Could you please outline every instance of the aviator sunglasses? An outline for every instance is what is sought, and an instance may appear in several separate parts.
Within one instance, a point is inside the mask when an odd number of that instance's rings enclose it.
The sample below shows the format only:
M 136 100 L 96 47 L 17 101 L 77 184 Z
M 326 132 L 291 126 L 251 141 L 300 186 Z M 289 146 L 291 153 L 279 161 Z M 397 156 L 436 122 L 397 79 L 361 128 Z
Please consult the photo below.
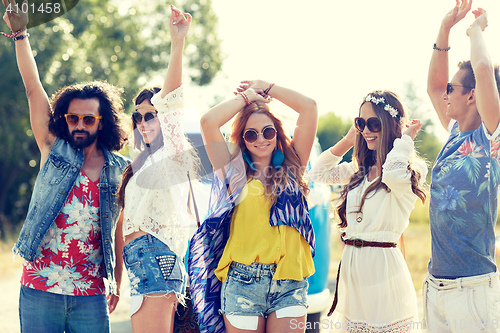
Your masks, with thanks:
M 464 86 L 462 85 L 457 85 L 449 83 L 447 83 L 447 87 L 446 92 L 447 95 L 451 94 L 454 90 L 454 88 L 452 87 L 456 86 L 472 89 L 475 87 Z
M 257 141 L 258 137 L 259 134 L 263 134 L 262 135 L 265 140 L 271 140 L 275 138 L 276 134 L 276 130 L 273 126 L 268 126 L 263 129 L 261 133 L 259 133 L 255 130 L 253 129 L 249 129 L 245 131 L 243 135 L 243 139 L 248 143 L 253 143 Z
M 375 133 L 376 133 L 381 131 L 381 122 L 379 118 L 375 117 L 371 117 L 366 120 L 360 117 L 356 117 L 354 120 L 354 124 L 356 129 L 360 132 L 361 132 L 365 131 L 364 130 L 366 126 L 370 132 Z
M 68 125 L 75 126 L 79 123 L 80 119 L 84 120 L 83 121 L 83 124 L 87 127 L 93 127 L 96 123 L 98 119 L 102 119 L 102 116 L 88 115 L 67 114 L 65 114 L 66 121 Z
M 132 115 L 132 119 L 135 124 L 138 125 L 140 124 L 143 118 L 144 118 L 145 122 L 147 122 L 157 117 L 156 112 L 148 112 L 144 114 L 144 116 L 139 112 L 135 111 Z

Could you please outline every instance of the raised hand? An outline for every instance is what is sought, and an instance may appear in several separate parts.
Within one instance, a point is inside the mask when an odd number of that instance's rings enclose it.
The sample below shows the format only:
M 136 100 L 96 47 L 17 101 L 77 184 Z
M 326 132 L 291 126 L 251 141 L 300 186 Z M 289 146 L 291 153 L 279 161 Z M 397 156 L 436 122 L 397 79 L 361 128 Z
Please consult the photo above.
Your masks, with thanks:
M 250 103 L 251 102 L 258 101 L 266 103 L 268 103 L 272 100 L 270 98 L 266 98 L 262 96 L 262 92 L 251 87 L 247 87 L 246 89 L 240 91 L 240 88 L 237 88 L 239 92 L 239 93 L 244 94 L 246 95 Z
M 241 81 L 239 87 L 237 87 L 237 92 L 243 92 L 247 90 L 249 88 L 253 88 L 256 92 L 262 96 L 267 99 L 268 97 L 266 93 L 265 95 L 265 90 L 269 88 L 271 84 L 267 82 L 262 80 L 243 80 L 245 81 Z
M 481 31 L 484 31 L 487 26 L 488 26 L 487 13 L 484 9 L 480 8 L 478 8 L 478 9 L 471 12 L 475 15 L 475 20 L 472 24 L 466 31 L 466 32 L 469 37 L 469 34 L 470 30 L 475 28 L 477 27 L 481 29 Z
M 179 9 L 172 5 L 171 6 L 171 10 L 172 12 L 170 18 L 169 25 L 170 29 L 170 33 L 172 40 L 182 40 L 186 37 L 192 20 L 192 16 L 188 13 L 182 13 Z
M 29 21 L 28 12 L 24 13 L 21 9 L 23 5 L 28 6 L 27 0 L 24 1 L 22 5 L 16 5 L 16 2 L 13 0 L 2 0 L 3 4 L 6 9 L 6 11 L 3 17 L 4 20 L 7 24 L 11 30 L 11 31 L 16 32 L 26 27 Z
M 449 12 L 445 16 L 442 22 L 442 26 L 446 29 L 449 30 L 457 23 L 464 18 L 466 14 L 470 11 L 472 4 L 472 0 L 456 0 L 456 6 Z
M 354 125 L 352 125 L 348 132 L 345 136 L 344 139 L 345 140 L 352 146 L 356 145 L 355 144 L 356 134 L 357 130 L 356 130 Z
M 415 118 L 409 126 L 408 124 L 408 127 L 404 134 L 408 135 L 414 140 L 417 135 L 418 131 L 421 129 L 422 125 L 420 121 L 421 120 L 416 120 Z

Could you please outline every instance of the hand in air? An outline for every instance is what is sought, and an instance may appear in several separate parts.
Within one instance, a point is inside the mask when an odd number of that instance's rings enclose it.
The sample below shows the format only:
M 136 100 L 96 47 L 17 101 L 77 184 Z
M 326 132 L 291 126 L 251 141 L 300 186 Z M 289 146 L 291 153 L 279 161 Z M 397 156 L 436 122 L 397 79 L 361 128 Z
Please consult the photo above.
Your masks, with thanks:
M 356 134 L 357 131 L 354 125 L 352 125 L 348 132 L 345 136 L 344 138 L 351 146 L 355 146 Z
M 422 125 L 420 121 L 420 120 L 413 119 L 410 125 L 407 125 L 407 128 L 404 134 L 408 135 L 414 140 L 417 135 L 418 131 L 421 129 Z
M 456 0 L 456 6 L 449 12 L 445 16 L 442 22 L 443 27 L 448 30 L 452 28 L 455 24 L 462 20 L 465 16 L 470 10 L 472 5 L 472 0 Z
M 480 8 L 478 8 L 478 9 L 471 12 L 475 15 L 475 20 L 472 24 L 467 30 L 466 32 L 469 37 L 470 30 L 476 28 L 480 28 L 483 32 L 488 25 L 487 14 L 487 13 L 484 9 Z
M 240 83 L 239 87 L 237 87 L 237 92 L 243 92 L 247 90 L 249 88 L 253 88 L 255 92 L 256 92 L 266 99 L 270 99 L 269 98 L 267 94 L 265 94 L 265 90 L 269 88 L 270 84 L 270 83 L 260 80 L 245 80 Z
M 262 96 L 262 94 L 257 91 L 253 88 L 249 87 L 250 88 L 247 88 L 243 91 L 238 92 L 247 96 L 250 103 L 253 102 L 259 101 L 261 102 L 268 103 L 272 100 L 270 98 L 266 98 Z M 239 93 L 234 93 L 237 94 Z
M 172 5 L 171 4 L 171 9 L 172 13 L 171 13 L 169 25 L 170 29 L 170 33 L 172 40 L 182 40 L 186 37 L 192 20 L 192 16 L 188 13 L 182 13 L 179 9 Z
M 26 27 L 29 21 L 28 11 L 27 9 L 25 14 L 21 8 L 28 6 L 28 1 L 26 0 L 21 4 L 16 5 L 16 2 L 13 0 L 2 0 L 3 3 L 6 9 L 3 18 L 11 30 L 11 31 L 16 32 Z

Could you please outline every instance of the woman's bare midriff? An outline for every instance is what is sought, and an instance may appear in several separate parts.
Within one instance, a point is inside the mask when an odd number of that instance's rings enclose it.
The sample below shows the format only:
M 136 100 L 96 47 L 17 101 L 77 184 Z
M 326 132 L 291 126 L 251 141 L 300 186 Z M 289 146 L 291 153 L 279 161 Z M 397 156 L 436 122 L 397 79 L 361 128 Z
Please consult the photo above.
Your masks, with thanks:
M 135 239 L 144 235 L 147 235 L 148 233 L 141 230 L 134 232 L 126 236 L 125 237 L 125 244 L 127 244 Z

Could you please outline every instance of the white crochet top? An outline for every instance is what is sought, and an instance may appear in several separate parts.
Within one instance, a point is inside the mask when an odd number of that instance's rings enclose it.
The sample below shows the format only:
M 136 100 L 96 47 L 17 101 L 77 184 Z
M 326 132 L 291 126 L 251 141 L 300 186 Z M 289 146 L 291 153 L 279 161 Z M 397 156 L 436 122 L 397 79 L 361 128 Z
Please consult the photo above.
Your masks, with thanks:
M 190 148 L 182 126 L 183 106 L 183 87 L 181 86 L 166 95 L 162 100 L 161 91 L 154 95 L 151 101 L 153 105 L 157 110 L 163 137 L 164 145 L 146 159 L 145 163 L 139 170 L 135 170 L 125 189 L 125 202 L 123 228 L 123 236 L 141 230 L 154 236 L 163 242 L 180 257 L 184 257 L 187 249 L 190 219 L 188 213 L 187 205 L 189 192 L 189 185 L 186 171 L 193 169 L 193 162 L 188 150 Z

